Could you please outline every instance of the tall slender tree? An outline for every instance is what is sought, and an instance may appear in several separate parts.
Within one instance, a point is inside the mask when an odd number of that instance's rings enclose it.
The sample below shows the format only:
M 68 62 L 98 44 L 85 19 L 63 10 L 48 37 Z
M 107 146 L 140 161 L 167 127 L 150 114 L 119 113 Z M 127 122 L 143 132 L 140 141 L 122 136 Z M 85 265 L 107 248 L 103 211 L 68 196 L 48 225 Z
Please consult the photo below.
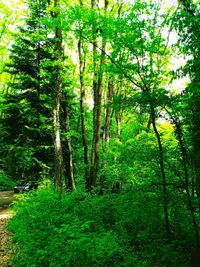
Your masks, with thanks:
M 54 133 L 54 137 L 55 159 L 55 172 L 54 181 L 56 186 L 60 191 L 61 189 L 62 191 L 64 174 L 63 155 L 61 139 L 61 129 L 60 122 L 61 106 L 61 102 L 63 90 L 63 86 L 61 72 L 62 74 L 63 55 L 62 36 L 62 32 L 60 24 L 60 0 L 55 0 L 54 3 L 54 10 L 52 13 L 53 18 L 58 21 L 57 22 L 55 29 L 55 49 L 54 54 L 55 52 L 56 65 L 55 80 L 56 80 L 54 92 L 54 100 L 53 115 Z
M 81 122 L 82 140 L 84 152 L 84 157 L 85 179 L 86 189 L 88 190 L 90 186 L 89 175 L 89 150 L 87 133 L 86 129 L 85 112 L 85 88 L 84 77 L 86 65 L 86 53 L 84 49 L 84 41 L 82 35 L 83 35 L 81 27 L 79 23 L 80 30 L 78 42 L 78 48 L 79 66 L 79 70 L 80 90 L 80 102 Z M 80 1 L 80 8 L 82 8 L 83 4 L 81 0 Z
M 185 12 L 180 12 L 179 19 L 182 19 L 187 33 L 183 29 L 180 23 L 179 28 L 179 33 L 181 38 L 184 42 L 184 53 L 188 54 L 194 58 L 188 62 L 185 68 L 185 73 L 190 75 L 191 82 L 186 89 L 185 94 L 185 98 L 187 102 L 187 112 L 186 116 L 188 123 L 188 129 L 192 145 L 192 149 L 191 154 L 194 165 L 195 171 L 195 190 L 198 198 L 199 208 L 200 210 L 200 107 L 200 95 L 199 91 L 200 85 L 199 71 L 200 59 L 200 49 L 199 47 L 200 37 L 199 20 L 200 16 L 199 7 L 190 0 L 184 1 L 181 0 L 180 2 Z
M 93 136 L 92 145 L 91 160 L 90 177 L 90 181 L 89 190 L 96 186 L 98 177 L 99 159 L 99 151 L 100 135 L 101 125 L 102 103 L 102 92 L 103 74 L 104 70 L 103 70 L 105 62 L 105 53 L 104 53 L 106 46 L 106 35 L 98 27 L 94 21 L 92 26 L 93 36 L 93 69 L 94 67 L 93 74 L 93 91 L 94 97 L 93 120 Z M 92 9 L 95 11 L 98 6 L 97 1 L 93 0 L 91 2 Z M 99 44 L 97 42 L 97 34 L 99 31 L 101 34 L 101 43 Z M 104 1 L 104 10 L 106 13 L 108 6 L 108 1 Z M 101 48 L 100 56 L 99 58 L 97 47 L 100 46 Z

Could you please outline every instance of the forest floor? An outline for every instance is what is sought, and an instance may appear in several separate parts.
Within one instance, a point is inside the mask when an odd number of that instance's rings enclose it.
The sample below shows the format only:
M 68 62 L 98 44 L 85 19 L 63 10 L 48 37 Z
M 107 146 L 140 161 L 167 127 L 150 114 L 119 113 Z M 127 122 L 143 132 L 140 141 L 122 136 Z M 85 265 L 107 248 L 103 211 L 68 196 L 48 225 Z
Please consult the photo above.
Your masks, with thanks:
M 11 246 L 11 233 L 9 233 L 6 229 L 7 223 L 10 218 L 14 215 L 14 213 L 9 207 L 12 202 L 14 199 L 14 193 L 11 191 L 3 191 L 5 192 L 0 192 L 0 266 L 3 267 L 7 267 L 11 266 L 10 263 L 10 258 L 11 256 L 14 252 Z

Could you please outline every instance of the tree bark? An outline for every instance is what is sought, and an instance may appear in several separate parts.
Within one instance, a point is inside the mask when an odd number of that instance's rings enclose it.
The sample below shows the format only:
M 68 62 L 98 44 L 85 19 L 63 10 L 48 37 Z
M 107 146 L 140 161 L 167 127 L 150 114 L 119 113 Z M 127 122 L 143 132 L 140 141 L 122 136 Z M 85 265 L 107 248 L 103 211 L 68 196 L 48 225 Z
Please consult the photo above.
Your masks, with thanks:
M 99 145 L 100 139 L 101 119 L 101 114 L 102 94 L 102 73 L 100 73 L 98 78 L 97 87 L 95 83 L 94 84 L 94 96 L 95 94 L 94 101 L 93 120 L 93 131 L 92 150 L 91 166 L 90 175 L 90 179 L 91 187 L 90 189 L 95 186 L 96 186 L 97 180 L 98 171 L 99 159 Z M 103 63 L 103 59 L 101 59 L 101 67 Z M 102 71 L 102 69 L 100 66 L 100 71 Z
M 120 112 L 115 112 L 115 116 L 117 128 L 116 134 L 118 138 L 120 138 L 121 132 L 121 128 L 122 118 Z
M 84 160 L 85 172 L 86 190 L 89 190 L 90 185 L 89 178 L 89 156 L 88 141 L 85 123 L 85 90 L 84 81 L 85 61 L 85 57 L 83 47 L 82 39 L 81 37 L 82 33 L 80 31 L 80 36 L 78 41 L 78 45 L 79 63 L 79 67 L 80 87 L 80 102 L 81 120 L 82 140 L 84 152 Z
M 61 72 L 61 68 L 60 64 L 62 61 L 63 50 L 62 45 L 62 32 L 58 25 L 55 30 L 55 43 L 56 41 L 55 50 L 56 58 L 57 62 L 56 69 L 56 76 L 55 95 L 53 113 L 54 138 L 55 160 L 55 168 L 54 181 L 55 185 L 58 190 L 62 190 L 63 182 L 63 155 L 61 141 L 60 119 L 61 100 L 62 96 L 62 85 Z M 54 14 L 54 18 L 58 18 L 60 13 L 59 10 L 59 4 L 60 0 L 55 0 L 54 5 L 55 9 L 57 10 Z
M 110 138 L 111 117 L 112 113 L 111 103 L 113 96 L 113 91 L 114 83 L 109 78 L 108 82 L 108 86 L 107 93 L 105 97 L 105 101 L 104 118 L 104 125 L 102 141 L 103 143 L 103 153 L 105 154 L 107 153 L 107 149 Z M 100 194 L 103 195 L 105 190 L 105 183 L 104 185 L 105 180 L 105 176 L 103 175 L 101 175 L 100 180 Z M 106 169 L 107 165 L 107 161 L 108 160 L 104 159 L 103 164 L 103 168 Z
M 65 104 L 64 109 L 64 113 L 65 127 L 65 131 L 67 135 L 66 138 L 65 142 L 66 146 L 66 157 L 65 161 L 66 175 L 66 180 L 65 178 L 66 185 L 66 189 L 67 191 L 71 191 L 76 190 L 74 175 L 73 164 L 73 152 L 71 144 L 70 135 L 69 137 L 70 128 L 69 115 L 67 110 L 67 106 Z
M 166 239 L 166 243 L 170 241 L 171 233 L 169 219 L 168 205 L 167 190 L 166 174 L 165 173 L 164 163 L 163 148 L 159 132 L 158 132 L 156 124 L 156 120 L 155 109 L 152 101 L 150 101 L 150 108 L 151 122 L 153 126 L 154 132 L 156 136 L 158 146 L 159 150 L 159 162 L 161 173 L 162 179 L 163 197 L 164 218 L 165 220 Z
M 196 244 L 196 248 L 199 249 L 200 242 L 199 241 L 199 233 L 198 226 L 193 208 L 192 199 L 190 192 L 189 183 L 189 179 L 187 159 L 187 154 L 185 146 L 183 140 L 182 135 L 183 137 L 182 129 L 180 124 L 174 117 L 173 120 L 175 127 L 175 133 L 177 137 L 179 145 L 182 160 L 183 170 L 184 168 L 185 183 L 185 187 L 187 198 L 188 205 L 189 211 L 191 215 L 191 219 L 193 226 L 195 234 Z
M 109 80 L 108 83 L 108 88 L 106 100 L 105 115 L 104 127 L 103 138 L 104 146 L 106 147 L 108 142 L 109 142 L 110 137 L 110 133 L 111 117 L 111 113 L 112 109 L 110 105 L 113 97 L 113 89 L 114 85 L 113 81 Z
M 99 163 L 99 147 L 100 137 L 101 119 L 101 115 L 102 95 L 102 88 L 103 70 L 103 66 L 105 62 L 105 55 L 104 50 L 105 52 L 106 43 L 104 33 L 102 37 L 102 38 L 100 61 L 98 65 L 97 48 L 97 30 L 94 24 L 93 29 L 93 63 L 94 67 L 93 88 L 94 98 L 93 119 L 93 134 L 92 147 L 91 164 L 90 175 L 89 190 L 90 190 L 96 186 L 97 182 L 98 171 Z M 93 10 L 97 4 L 96 1 L 92 0 L 91 3 Z M 108 2 L 106 0 L 105 2 L 105 9 L 106 11 L 107 7 Z

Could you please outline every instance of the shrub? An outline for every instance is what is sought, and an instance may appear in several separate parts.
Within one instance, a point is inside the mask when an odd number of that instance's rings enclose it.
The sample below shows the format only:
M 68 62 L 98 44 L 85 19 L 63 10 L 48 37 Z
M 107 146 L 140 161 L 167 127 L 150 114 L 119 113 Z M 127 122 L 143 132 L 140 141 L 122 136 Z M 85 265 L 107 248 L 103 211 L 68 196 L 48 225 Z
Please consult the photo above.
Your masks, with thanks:
M 188 260 L 189 254 L 183 254 L 185 253 L 181 246 L 182 240 L 176 241 L 170 245 L 163 242 L 164 238 L 164 227 L 162 211 L 162 205 L 159 205 L 159 195 L 154 193 L 137 190 L 119 194 L 109 194 L 102 196 L 92 196 L 88 194 L 79 192 L 69 193 L 61 195 L 50 189 L 41 188 L 36 192 L 29 193 L 25 201 L 16 204 L 17 214 L 9 223 L 9 229 L 14 232 L 13 240 L 18 244 L 17 248 L 17 252 L 13 260 L 13 266 L 28 267 L 43 267 L 47 266 L 54 267 L 98 267 L 115 266 L 123 267 L 142 266 L 151 267 L 156 266 L 175 267 L 180 266 L 184 267 L 188 266 Z M 185 240 L 190 238 L 191 227 L 185 234 Z M 177 231 L 177 237 L 180 230 L 175 224 L 174 231 Z M 188 224 L 187 218 L 182 224 Z
M 14 187 L 15 183 L 16 182 L 13 182 L 8 176 L 7 177 L 3 171 L 0 171 L 0 191 L 3 191 L 10 190 Z

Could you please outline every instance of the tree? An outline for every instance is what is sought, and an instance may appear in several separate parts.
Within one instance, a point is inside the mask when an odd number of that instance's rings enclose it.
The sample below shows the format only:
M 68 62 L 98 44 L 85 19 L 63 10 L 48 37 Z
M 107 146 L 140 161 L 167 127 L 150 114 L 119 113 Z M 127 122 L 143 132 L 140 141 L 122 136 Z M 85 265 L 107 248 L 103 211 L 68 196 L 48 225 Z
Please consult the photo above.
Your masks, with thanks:
M 133 88 L 137 93 L 135 94 L 141 94 L 140 102 L 145 103 L 149 110 L 149 114 L 158 145 L 159 161 L 160 171 L 162 179 L 163 197 L 163 203 L 165 222 L 166 238 L 169 242 L 171 234 L 169 220 L 167 184 L 163 146 L 160 134 L 158 130 L 157 123 L 158 112 L 159 108 L 166 99 L 166 91 L 161 88 L 166 85 L 168 70 L 163 68 L 163 63 L 165 65 L 169 56 L 168 45 L 168 41 L 163 38 L 163 28 L 168 26 L 170 31 L 169 14 L 165 15 L 160 15 L 163 21 L 162 27 L 157 28 L 158 20 L 158 16 L 161 9 L 159 5 L 151 6 L 144 2 L 138 2 L 135 3 L 133 10 L 129 9 L 123 18 L 117 20 L 114 36 L 112 35 L 113 39 L 117 40 L 113 45 L 116 55 L 120 55 L 117 60 L 113 60 L 115 65 L 131 83 Z M 149 16 L 151 16 L 152 22 L 149 21 Z M 154 12 L 150 11 L 153 7 Z M 141 9 L 143 10 L 142 15 L 141 14 Z M 142 103 L 138 102 L 139 106 Z
M 86 189 L 89 189 L 90 187 L 89 174 L 89 154 L 88 139 L 86 130 L 85 111 L 85 89 L 84 78 L 86 63 L 86 52 L 84 48 L 84 41 L 82 36 L 82 32 L 81 25 L 79 25 L 80 27 L 79 31 L 80 31 L 78 42 L 78 47 L 79 65 L 79 69 L 80 89 L 80 103 L 81 119 L 81 123 L 82 139 L 84 151 L 84 161 L 85 175 L 85 179 Z M 83 6 L 83 4 L 81 0 L 80 2 L 80 8 L 84 7 Z
M 190 135 L 190 140 L 192 144 L 192 149 L 191 154 L 194 165 L 196 178 L 195 181 L 195 186 L 197 197 L 198 197 L 199 207 L 200 208 L 200 152 L 199 148 L 200 146 L 200 140 L 199 135 L 200 123 L 199 116 L 200 112 L 199 107 L 200 103 L 199 102 L 200 97 L 199 92 L 200 83 L 199 74 L 200 55 L 199 42 L 200 38 L 199 21 L 200 13 L 197 5 L 193 4 L 194 3 L 190 0 L 186 1 L 181 1 L 183 11 L 180 10 L 179 18 L 184 20 L 179 26 L 180 33 L 180 38 L 183 42 L 183 52 L 187 55 L 192 55 L 193 59 L 190 60 L 185 67 L 185 73 L 190 75 L 191 82 L 186 89 L 185 93 L 185 97 L 187 108 L 187 114 L 182 115 L 186 118 L 188 126 L 188 131 Z M 187 37 L 185 31 L 183 31 L 183 25 L 187 30 Z
M 58 22 L 55 28 L 55 49 L 54 53 L 55 53 L 56 64 L 55 81 L 56 79 L 55 86 L 55 91 L 53 113 L 54 135 L 55 158 L 55 175 L 54 179 L 55 185 L 59 190 L 62 190 L 63 182 L 64 169 L 63 168 L 63 156 L 61 140 L 60 118 L 61 108 L 61 101 L 63 88 L 62 87 L 61 67 L 63 63 L 63 59 L 62 61 L 63 56 L 62 39 L 62 31 L 59 25 L 60 23 L 60 17 L 59 19 L 60 11 L 60 0 L 56 0 L 54 3 L 54 7 L 55 11 L 53 13 L 53 18 L 57 19 L 59 21 Z
M 42 69 L 41 64 L 47 59 L 51 59 L 51 54 L 47 50 L 47 46 L 49 49 L 50 41 L 47 37 L 47 31 L 40 21 L 44 15 L 45 1 L 38 4 L 34 2 L 30 3 L 30 14 L 26 21 L 26 26 L 20 29 L 20 34 L 16 39 L 16 43 L 13 45 L 10 57 L 12 62 L 7 65 L 7 71 L 15 76 L 15 80 L 9 84 L 12 89 L 11 93 L 7 95 L 5 102 L 3 123 L 2 124 L 4 134 L 2 137 L 2 142 L 6 142 L 6 147 L 4 148 L 3 155 L 7 155 L 5 159 L 11 161 L 9 165 L 4 162 L 3 165 L 10 169 L 9 174 L 18 177 L 18 179 L 29 176 L 34 176 L 38 178 L 42 171 L 49 173 L 52 162 L 50 158 L 51 150 L 51 128 L 45 127 L 45 124 L 49 124 L 51 115 L 49 107 L 51 100 L 48 95 L 49 91 L 48 83 L 44 82 L 46 78 L 44 74 L 45 68 Z M 14 119 L 18 130 L 14 129 L 11 123 Z
M 1 136 L 3 175 L 19 176 L 25 180 L 25 176 L 41 178 L 45 177 L 54 177 L 54 183 L 57 190 L 40 189 L 25 202 L 13 226 L 17 231 L 22 232 L 32 224 L 33 228 L 31 243 L 29 235 L 17 235 L 20 251 L 17 255 L 17 266 L 26 264 L 32 259 L 33 264 L 40 266 L 47 264 L 67 266 L 76 265 L 78 259 L 81 266 L 144 266 L 189 266 L 189 255 L 184 252 L 199 247 L 199 211 L 198 207 L 199 191 L 198 183 L 199 115 L 199 31 L 197 25 L 199 18 L 199 8 L 187 1 L 183 1 L 182 10 L 179 5 L 168 1 L 130 1 L 108 0 L 75 1 L 72 5 L 69 1 L 55 0 L 30 0 L 28 7 L 29 11 L 12 50 L 8 71 L 12 76 L 10 87 L 3 96 Z M 173 90 L 172 81 L 177 82 L 176 77 L 190 74 L 191 82 L 184 91 Z M 177 54 L 181 58 L 189 54 L 193 56 L 184 69 L 177 69 L 174 60 Z M 43 239 L 34 237 L 37 230 Z M 180 34 L 180 40 L 176 43 L 176 33 Z M 64 182 L 69 192 L 64 193 Z M 93 244 L 99 244 L 96 251 Z M 72 192 L 77 186 L 79 190 Z M 38 252 L 33 254 L 33 248 Z

